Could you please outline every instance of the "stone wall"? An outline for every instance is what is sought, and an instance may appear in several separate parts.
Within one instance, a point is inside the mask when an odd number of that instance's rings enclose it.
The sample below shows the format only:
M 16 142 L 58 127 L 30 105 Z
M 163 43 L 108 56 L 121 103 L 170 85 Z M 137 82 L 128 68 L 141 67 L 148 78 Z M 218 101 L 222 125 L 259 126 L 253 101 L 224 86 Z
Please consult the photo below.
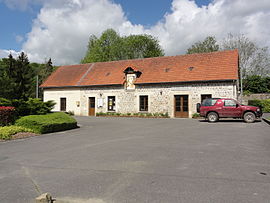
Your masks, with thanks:
M 257 100 L 257 99 L 259 100 L 270 99 L 270 93 L 266 93 L 262 94 L 255 94 L 247 95 L 243 96 L 243 100 L 242 103 L 244 104 L 248 104 L 248 100 Z
M 67 97 L 67 111 L 73 111 L 77 115 L 81 115 L 88 116 L 89 97 L 96 97 L 96 112 L 107 112 L 108 104 L 108 96 L 115 96 L 116 100 L 116 112 L 123 113 L 139 113 L 139 97 L 143 95 L 148 95 L 148 113 L 168 113 L 170 117 L 174 117 L 174 95 L 189 95 L 189 117 L 196 112 L 196 104 L 201 102 L 201 94 L 210 94 L 214 97 L 233 98 L 237 99 L 236 85 L 231 82 L 218 82 L 216 83 L 196 83 L 171 85 L 167 84 L 151 85 L 136 85 L 135 90 L 128 90 L 124 89 L 124 86 L 104 87 L 92 87 L 73 89 L 44 89 L 44 100 L 55 100 L 57 103 L 55 110 L 60 110 L 59 102 L 61 97 Z M 102 102 L 102 106 L 97 107 L 98 100 Z M 80 106 L 76 107 L 76 101 L 80 101 Z

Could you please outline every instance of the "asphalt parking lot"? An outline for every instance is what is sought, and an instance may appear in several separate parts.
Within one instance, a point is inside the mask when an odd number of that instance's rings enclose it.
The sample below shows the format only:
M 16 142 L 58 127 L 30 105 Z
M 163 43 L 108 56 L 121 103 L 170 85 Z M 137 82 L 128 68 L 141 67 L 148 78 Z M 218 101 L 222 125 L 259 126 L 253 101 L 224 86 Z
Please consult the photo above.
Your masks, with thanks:
M 136 203 L 153 202 L 158 203 L 191 202 L 215 203 L 228 202 L 242 203 L 255 202 L 270 202 L 270 126 L 264 122 L 258 122 L 251 124 L 246 124 L 239 120 L 228 120 L 213 124 L 190 119 L 156 119 L 76 117 L 82 128 L 69 131 L 49 134 L 31 138 L 0 143 L 0 203 L 32 202 L 40 193 L 49 192 L 59 201 L 69 200 L 75 202 L 104 203 Z

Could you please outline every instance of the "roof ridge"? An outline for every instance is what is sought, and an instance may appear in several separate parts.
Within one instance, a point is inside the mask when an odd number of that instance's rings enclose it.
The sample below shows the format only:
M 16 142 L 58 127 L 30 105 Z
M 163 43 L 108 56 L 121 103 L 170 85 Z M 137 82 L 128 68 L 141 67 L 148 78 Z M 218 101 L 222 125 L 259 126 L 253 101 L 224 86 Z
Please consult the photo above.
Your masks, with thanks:
M 96 63 L 91 63 L 90 67 L 88 69 L 80 79 L 77 83 L 76 86 L 79 86 L 80 84 L 90 71 L 93 67 L 95 64 Z

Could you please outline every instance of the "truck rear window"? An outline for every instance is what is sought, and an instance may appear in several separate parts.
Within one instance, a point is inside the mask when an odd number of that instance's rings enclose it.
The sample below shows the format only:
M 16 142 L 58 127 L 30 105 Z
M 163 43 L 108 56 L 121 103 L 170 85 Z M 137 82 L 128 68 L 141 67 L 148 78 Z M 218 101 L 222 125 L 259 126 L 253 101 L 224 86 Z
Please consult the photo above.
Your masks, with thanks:
M 218 99 L 205 99 L 204 101 L 203 99 L 202 106 L 214 106 L 216 102 Z

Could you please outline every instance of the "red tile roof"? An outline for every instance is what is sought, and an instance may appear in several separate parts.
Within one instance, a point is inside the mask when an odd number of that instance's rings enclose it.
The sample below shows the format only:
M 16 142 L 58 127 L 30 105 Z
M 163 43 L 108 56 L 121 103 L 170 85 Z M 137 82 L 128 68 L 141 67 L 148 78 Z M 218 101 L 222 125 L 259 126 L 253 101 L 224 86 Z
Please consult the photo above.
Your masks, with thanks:
M 103 85 L 110 85 L 123 84 L 125 80 L 125 75 L 123 72 L 128 66 L 141 72 L 141 76 L 136 80 L 136 84 L 145 83 L 157 83 L 180 82 L 205 81 L 218 80 L 234 80 L 238 79 L 238 50 L 233 50 L 231 51 L 224 51 L 207 53 L 173 56 L 140 59 L 105 62 L 100 62 L 88 64 L 65 66 L 60 67 L 40 86 L 45 88 L 50 87 L 82 86 Z

